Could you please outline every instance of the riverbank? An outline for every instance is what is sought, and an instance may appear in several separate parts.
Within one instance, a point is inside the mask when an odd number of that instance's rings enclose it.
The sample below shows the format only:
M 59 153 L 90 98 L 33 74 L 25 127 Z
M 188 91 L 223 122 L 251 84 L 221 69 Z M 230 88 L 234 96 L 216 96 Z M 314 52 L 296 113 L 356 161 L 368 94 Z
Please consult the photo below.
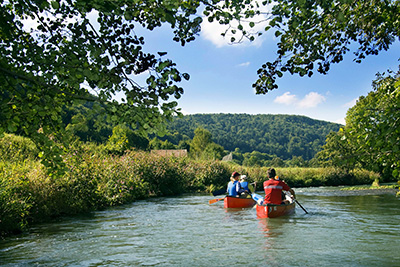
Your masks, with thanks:
M 105 208 L 155 196 L 170 196 L 190 192 L 211 192 L 216 189 L 225 187 L 232 172 L 237 171 L 248 176 L 251 182 L 257 182 L 257 189 L 261 191 L 267 168 L 247 168 L 218 161 L 195 161 L 185 157 L 163 157 L 140 151 L 132 151 L 122 156 L 107 155 L 86 147 L 82 147 L 63 157 L 67 172 L 61 177 L 54 177 L 47 174 L 45 168 L 37 161 L 27 159 L 23 161 L 4 161 L 0 163 L 0 201 L 0 231 L 2 235 L 24 231 L 29 225 L 61 216 L 77 214 Z M 345 174 L 339 170 L 331 168 L 277 168 L 277 173 L 292 187 L 335 185 L 371 184 L 376 178 L 376 174 L 361 170 Z
M 0 144 L 0 235 L 4 235 L 23 231 L 33 224 L 61 216 L 83 213 L 132 202 L 136 200 L 159 196 L 172 196 L 184 193 L 199 192 L 211 192 L 225 187 L 233 170 L 249 176 L 249 182 L 256 182 L 257 190 L 262 190 L 262 184 L 266 178 L 267 167 L 245 167 L 221 161 L 198 161 L 185 157 L 164 157 L 142 151 L 131 151 L 122 156 L 111 155 L 93 144 L 78 144 L 62 157 L 65 167 L 63 176 L 48 175 L 46 168 L 39 162 L 37 149 L 30 140 L 22 137 L 7 135 Z M 278 175 L 292 187 L 328 186 L 370 184 L 380 177 L 375 173 L 363 170 L 356 170 L 347 173 L 335 168 L 276 168 Z

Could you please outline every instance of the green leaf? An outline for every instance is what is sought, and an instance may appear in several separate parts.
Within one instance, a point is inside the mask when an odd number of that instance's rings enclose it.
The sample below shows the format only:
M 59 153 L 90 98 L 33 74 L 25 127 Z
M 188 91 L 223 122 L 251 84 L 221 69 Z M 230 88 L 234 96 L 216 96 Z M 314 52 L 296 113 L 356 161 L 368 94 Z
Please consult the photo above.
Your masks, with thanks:
M 168 11 L 165 15 L 165 20 L 171 24 L 171 26 L 175 26 L 176 20 L 174 16 L 174 15 L 169 12 Z
M 51 4 L 52 8 L 55 9 L 59 9 L 60 6 L 59 2 L 55 1 L 52 1 Z

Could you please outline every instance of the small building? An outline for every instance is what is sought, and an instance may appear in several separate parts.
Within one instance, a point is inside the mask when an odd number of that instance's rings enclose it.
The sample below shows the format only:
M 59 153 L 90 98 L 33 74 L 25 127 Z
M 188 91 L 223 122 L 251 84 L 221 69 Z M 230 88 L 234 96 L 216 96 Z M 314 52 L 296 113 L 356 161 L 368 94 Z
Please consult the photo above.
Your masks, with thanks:
M 187 149 L 173 150 L 175 149 L 171 149 L 167 150 L 151 150 L 151 151 L 152 154 L 156 154 L 162 156 L 168 156 L 183 157 L 187 156 Z
M 222 158 L 222 161 L 232 161 L 233 160 L 233 156 L 232 151 L 231 153 L 227 155 Z

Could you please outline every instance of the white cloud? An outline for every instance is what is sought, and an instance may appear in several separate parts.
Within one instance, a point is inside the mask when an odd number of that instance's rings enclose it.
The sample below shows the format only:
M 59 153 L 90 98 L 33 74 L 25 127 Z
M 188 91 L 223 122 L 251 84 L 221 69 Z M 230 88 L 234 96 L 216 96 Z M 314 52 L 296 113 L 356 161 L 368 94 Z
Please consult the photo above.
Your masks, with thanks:
M 358 99 L 359 98 L 356 98 L 352 100 L 342 105 L 344 106 L 342 107 L 349 108 L 353 107 L 356 103 Z
M 294 95 L 289 92 L 285 92 L 284 94 L 275 98 L 274 102 L 276 103 L 288 105 L 295 105 L 296 107 L 303 108 L 310 108 L 318 106 L 320 104 L 326 100 L 326 98 L 322 95 L 316 92 L 311 92 L 306 95 L 303 99 L 297 99 L 299 98 L 295 95 Z
M 240 64 L 236 65 L 239 67 L 248 67 L 250 64 L 250 62 L 245 62 Z
M 293 95 L 289 92 L 285 92 L 284 94 L 275 98 L 274 102 L 277 103 L 281 104 L 290 105 L 299 101 L 296 96 L 297 95 Z
M 320 104 L 326 100 L 326 98 L 322 95 L 316 92 L 311 92 L 305 96 L 298 104 L 299 107 L 302 108 L 310 108 L 318 106 Z
M 201 25 L 201 36 L 205 39 L 213 43 L 215 46 L 220 47 L 231 45 L 231 38 L 235 36 L 235 42 L 238 42 L 241 38 L 241 31 L 237 30 L 237 26 L 239 25 L 237 21 L 233 21 L 228 25 L 222 25 L 215 21 L 210 23 L 206 17 L 203 17 L 203 21 Z M 246 32 L 254 34 L 254 33 L 263 32 L 268 23 L 267 17 L 270 12 L 272 8 L 272 5 L 258 7 L 262 14 L 257 15 L 250 19 L 242 20 L 241 24 Z M 257 36 L 254 41 L 250 42 L 247 38 L 244 38 L 240 41 L 246 44 L 260 47 L 264 39 L 263 36 Z M 254 27 L 250 27 L 248 23 L 253 22 L 255 23 Z M 231 32 L 236 29 L 236 34 Z M 225 36 L 222 36 L 221 33 L 225 33 Z
M 337 120 L 333 122 L 338 123 L 343 125 L 347 124 L 345 122 L 345 118 L 339 118 L 341 119 L 337 119 Z

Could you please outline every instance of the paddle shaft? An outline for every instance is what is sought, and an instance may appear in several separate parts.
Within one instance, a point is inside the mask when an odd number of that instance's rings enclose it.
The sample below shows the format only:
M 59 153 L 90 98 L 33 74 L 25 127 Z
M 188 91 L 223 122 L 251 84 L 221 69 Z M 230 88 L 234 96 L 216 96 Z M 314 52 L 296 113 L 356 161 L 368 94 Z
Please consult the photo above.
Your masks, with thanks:
M 308 213 L 302 205 L 295 199 L 294 199 L 297 204 L 301 207 L 306 214 L 308 214 Z
M 303 208 L 303 211 L 307 214 L 308 214 L 307 210 L 297 201 L 297 199 L 290 195 L 288 196 L 291 196 L 294 200 L 301 208 L 302 210 Z M 285 191 L 284 193 L 287 195 L 287 194 Z
M 213 199 L 209 201 L 209 204 L 212 204 L 217 202 L 221 200 L 224 200 L 224 198 L 220 198 L 218 199 Z

